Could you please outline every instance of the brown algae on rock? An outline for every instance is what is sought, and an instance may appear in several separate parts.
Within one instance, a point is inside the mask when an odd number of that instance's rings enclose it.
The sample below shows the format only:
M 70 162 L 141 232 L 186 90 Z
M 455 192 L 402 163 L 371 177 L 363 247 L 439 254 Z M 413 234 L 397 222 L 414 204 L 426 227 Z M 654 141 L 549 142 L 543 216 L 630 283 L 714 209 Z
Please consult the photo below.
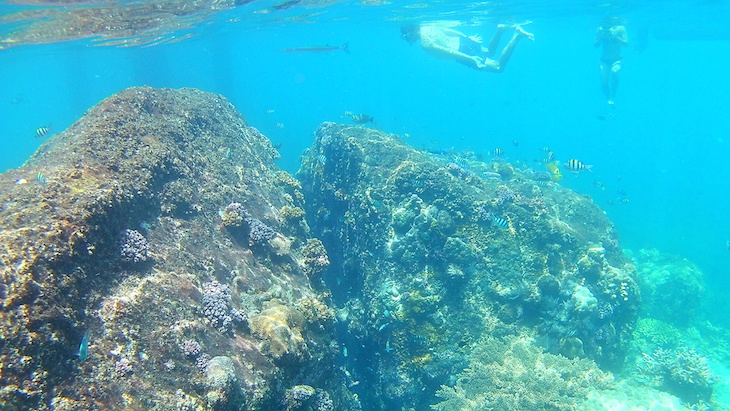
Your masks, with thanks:
M 342 409 L 359 409 L 358 403 L 346 387 L 345 376 L 333 362 L 337 351 L 329 348 L 330 331 L 292 314 L 301 298 L 317 301 L 322 297 L 312 289 L 298 257 L 308 240 L 308 228 L 296 219 L 278 217 L 279 209 L 303 209 L 303 197 L 297 184 L 282 184 L 282 174 L 273 162 L 279 156 L 267 138 L 246 123 L 232 105 L 221 96 L 192 89 L 171 90 L 142 87 L 125 90 L 102 101 L 66 131 L 53 135 L 23 167 L 0 174 L 0 239 L 6 247 L 0 258 L 1 326 L 3 344 L 0 348 L 0 401 L 6 409 L 42 409 L 49 404 L 55 409 L 272 409 L 311 367 L 308 383 Z M 296 368 L 277 366 L 278 353 L 297 351 Z M 47 184 L 14 184 L 18 178 L 43 173 Z M 88 355 L 82 363 L 77 355 L 81 340 L 89 330 Z M 280 324 L 288 326 L 292 333 L 280 348 L 270 349 L 282 336 Z M 232 203 L 240 204 L 239 220 L 231 213 L 218 214 Z M 315 377 L 329 366 L 328 378 Z M 267 239 L 264 227 L 276 233 Z

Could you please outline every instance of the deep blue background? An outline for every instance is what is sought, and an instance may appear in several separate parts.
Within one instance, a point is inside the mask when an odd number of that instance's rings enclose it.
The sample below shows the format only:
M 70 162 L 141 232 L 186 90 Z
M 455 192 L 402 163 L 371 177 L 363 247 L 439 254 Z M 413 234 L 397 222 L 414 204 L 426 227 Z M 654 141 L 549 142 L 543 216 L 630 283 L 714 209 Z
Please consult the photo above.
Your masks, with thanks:
M 113 93 L 130 86 L 194 87 L 226 95 L 252 124 L 281 146 L 281 167 L 295 173 L 300 155 L 312 142 L 312 134 L 322 121 L 349 121 L 342 112 L 367 113 L 376 117 L 378 128 L 391 133 L 409 134 L 408 142 L 417 147 L 466 149 L 485 154 L 497 146 L 505 150 L 507 160 L 531 162 L 544 156 L 537 148 L 548 145 L 563 162 L 573 157 L 593 166 L 593 172 L 565 176 L 564 185 L 592 196 L 617 225 L 624 248 L 652 247 L 684 256 L 701 265 L 717 293 L 727 292 L 730 256 L 724 242 L 730 237 L 729 197 L 730 84 L 727 79 L 730 62 L 730 37 L 723 26 L 728 9 L 720 2 L 699 3 L 669 2 L 624 9 L 631 45 L 627 46 L 615 110 L 607 107 L 598 82 L 598 50 L 592 46 L 595 29 L 607 11 L 596 9 L 571 18 L 571 10 L 531 13 L 524 3 L 516 19 L 531 18 L 536 41 L 522 40 L 504 74 L 478 72 L 448 61 L 438 60 L 399 38 L 399 23 L 386 20 L 389 15 L 374 8 L 352 8 L 348 21 L 311 24 L 278 24 L 224 23 L 222 19 L 201 29 L 202 35 L 179 43 L 147 48 L 92 47 L 83 42 L 15 48 L 0 51 L 1 170 L 21 165 L 40 143 L 33 135 L 36 127 L 50 125 L 55 133 L 67 127 L 93 105 Z M 280 49 L 316 45 L 339 45 L 349 41 L 350 53 L 279 53 Z M 492 22 L 461 29 L 469 34 L 480 33 L 487 42 L 495 27 Z M 629 203 L 610 205 L 621 197 L 617 190 L 625 190 Z M 593 186 L 598 179 L 605 189 Z

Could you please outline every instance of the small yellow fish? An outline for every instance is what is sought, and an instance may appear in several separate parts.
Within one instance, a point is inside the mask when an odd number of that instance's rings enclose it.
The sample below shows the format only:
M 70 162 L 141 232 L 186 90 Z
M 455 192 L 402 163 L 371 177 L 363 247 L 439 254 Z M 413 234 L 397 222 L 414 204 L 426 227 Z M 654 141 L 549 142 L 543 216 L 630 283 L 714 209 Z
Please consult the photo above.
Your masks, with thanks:
M 546 169 L 550 172 L 552 181 L 556 182 L 560 181 L 563 177 L 563 176 L 559 166 L 554 163 L 550 163 L 546 164 Z

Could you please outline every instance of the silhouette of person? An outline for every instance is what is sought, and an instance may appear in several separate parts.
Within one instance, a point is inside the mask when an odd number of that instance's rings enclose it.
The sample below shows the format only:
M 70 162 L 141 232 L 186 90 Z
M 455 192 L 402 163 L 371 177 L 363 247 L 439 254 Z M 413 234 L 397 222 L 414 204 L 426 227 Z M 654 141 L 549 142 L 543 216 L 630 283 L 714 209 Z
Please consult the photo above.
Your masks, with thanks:
M 497 30 L 487 47 L 482 46 L 482 38 L 478 35 L 469 36 L 451 28 L 447 22 L 430 22 L 417 25 L 409 25 L 401 27 L 402 38 L 412 44 L 418 40 L 422 41 L 420 46 L 427 52 L 439 58 L 447 59 L 458 62 L 474 69 L 493 72 L 500 72 L 504 71 L 518 41 L 524 37 L 534 41 L 534 35 L 523 30 L 520 25 L 498 25 Z M 509 28 L 514 28 L 515 32 L 496 60 L 492 59 L 503 33 Z
M 600 60 L 600 72 L 602 89 L 607 99 L 608 105 L 613 105 L 615 100 L 616 91 L 619 84 L 619 73 L 621 69 L 622 46 L 629 44 L 626 30 L 623 24 L 623 19 L 616 17 L 611 17 L 604 20 L 601 26 L 598 27 L 594 44 L 597 47 L 602 46 L 602 50 Z

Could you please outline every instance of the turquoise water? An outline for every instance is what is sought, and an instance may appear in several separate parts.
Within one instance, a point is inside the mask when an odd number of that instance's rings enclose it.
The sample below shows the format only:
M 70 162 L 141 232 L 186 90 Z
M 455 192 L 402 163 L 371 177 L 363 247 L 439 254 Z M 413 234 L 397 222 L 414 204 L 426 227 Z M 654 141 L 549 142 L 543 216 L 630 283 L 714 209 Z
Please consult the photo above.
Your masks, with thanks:
M 175 43 L 140 47 L 99 47 L 89 40 L 11 47 L 0 50 L 1 171 L 21 165 L 42 141 L 34 138 L 36 128 L 49 125 L 54 133 L 65 129 L 93 105 L 113 93 L 130 86 L 193 87 L 222 94 L 232 101 L 248 121 L 281 147 L 280 167 L 293 173 L 299 168 L 299 156 L 313 141 L 312 133 L 322 121 L 350 122 L 344 111 L 373 115 L 380 130 L 401 135 L 413 146 L 434 149 L 470 150 L 486 156 L 494 148 L 503 148 L 506 160 L 536 164 L 544 155 L 538 148 L 548 146 L 560 161 L 575 158 L 593 166 L 593 171 L 566 175 L 562 184 L 592 197 L 616 224 L 624 249 L 654 248 L 684 257 L 700 265 L 711 293 L 712 313 L 705 314 L 716 324 L 727 323 L 723 296 L 728 292 L 730 221 L 726 202 L 730 195 L 730 125 L 727 113 L 730 106 L 730 82 L 726 81 L 730 53 L 729 4 L 720 1 L 614 2 L 508 2 L 501 3 L 427 2 L 373 6 L 347 2 L 261 14 L 274 2 L 255 2 L 210 16 L 208 20 L 180 33 L 194 33 L 194 37 Z M 401 23 L 442 19 L 468 21 L 462 31 L 489 39 L 498 22 L 533 21 L 524 28 L 535 34 L 535 42 L 521 40 L 504 74 L 478 72 L 452 62 L 437 59 L 399 38 Z M 592 45 L 596 27 L 606 15 L 619 15 L 626 19 L 630 45 L 624 49 L 623 67 L 615 107 L 608 107 L 600 88 L 598 73 L 599 50 Z M 340 46 L 347 41 L 350 53 L 281 53 L 281 49 L 327 45 Z M 2 4 L 3 15 L 23 8 Z M 19 26 L 0 26 L 6 33 Z M 308 15 L 303 19 L 280 19 Z
M 456 2 L 423 2 L 421 7 L 407 8 L 408 4 L 366 6 L 353 2 L 259 14 L 274 3 L 257 2 L 213 15 L 208 22 L 183 32 L 198 35 L 173 44 L 145 47 L 97 47 L 90 40 L 13 47 L 0 51 L 0 133 L 4 143 L 0 155 L 0 171 L 19 166 L 40 145 L 33 132 L 40 126 L 50 126 L 55 133 L 64 129 L 100 100 L 128 86 L 193 87 L 226 95 L 252 124 L 281 146 L 281 168 L 296 172 L 300 153 L 311 144 L 313 130 L 323 121 L 349 121 L 343 111 L 374 115 L 379 130 L 410 135 L 409 142 L 418 147 L 469 150 L 484 154 L 497 147 L 504 148 L 508 161 L 540 159 L 539 147 L 549 146 L 560 160 L 575 158 L 593 166 L 593 172 L 567 176 L 563 184 L 593 197 L 618 226 L 624 248 L 654 247 L 698 262 L 712 282 L 726 291 L 730 255 L 724 243 L 730 236 L 730 224 L 725 201 L 729 198 L 728 179 L 730 85 L 726 79 L 730 50 L 730 29 L 723 26 L 723 16 L 730 16 L 728 3 L 695 1 L 611 3 L 561 2 L 559 7 L 546 2 L 521 1 L 499 4 Z M 489 39 L 497 22 L 533 20 L 526 28 L 535 34 L 536 42 L 521 41 L 505 73 L 484 73 L 435 58 L 399 39 L 400 23 L 441 19 L 471 21 L 462 31 Z M 624 49 L 624 62 L 615 110 L 608 107 L 600 90 L 597 65 L 599 52 L 592 44 L 595 29 L 606 14 L 625 17 L 631 45 Z M 280 53 L 281 49 L 319 45 L 340 45 L 348 41 L 350 53 Z M 277 18 L 312 14 L 306 22 L 280 22 Z M 2 5 L 4 15 L 25 8 Z M 4 25 L 6 33 L 18 26 Z

